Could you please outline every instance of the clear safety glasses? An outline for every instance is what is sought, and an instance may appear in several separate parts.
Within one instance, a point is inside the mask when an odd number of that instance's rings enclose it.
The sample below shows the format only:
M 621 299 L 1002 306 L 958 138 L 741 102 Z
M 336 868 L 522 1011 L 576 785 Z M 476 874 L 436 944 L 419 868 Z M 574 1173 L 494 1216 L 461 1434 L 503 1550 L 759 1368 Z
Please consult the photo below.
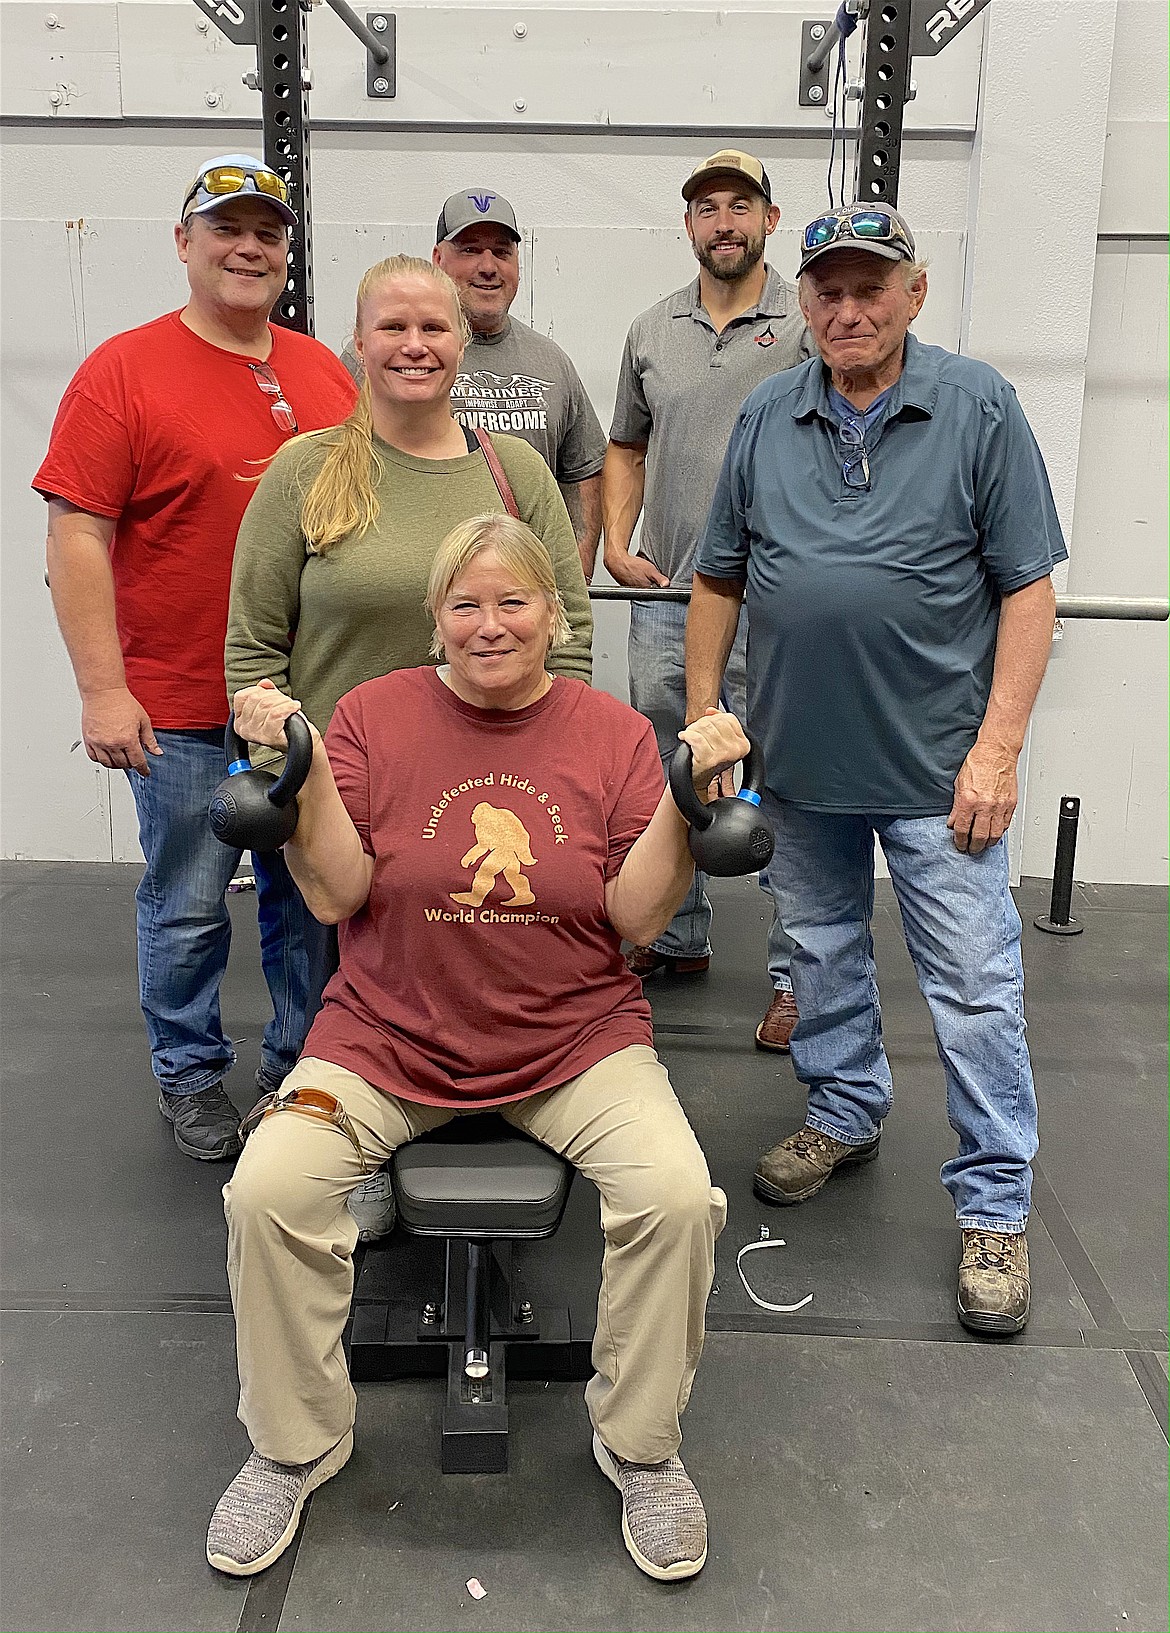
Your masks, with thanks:
M 298 425 L 294 411 L 284 396 L 281 386 L 274 372 L 267 363 L 251 363 L 249 366 L 259 388 L 268 397 L 271 414 L 278 427 L 290 434 L 298 433 Z
M 870 490 L 870 469 L 863 427 L 856 422 L 845 420 L 838 425 L 837 430 L 839 446 L 842 458 L 841 463 L 843 480 L 847 486 L 864 491 Z

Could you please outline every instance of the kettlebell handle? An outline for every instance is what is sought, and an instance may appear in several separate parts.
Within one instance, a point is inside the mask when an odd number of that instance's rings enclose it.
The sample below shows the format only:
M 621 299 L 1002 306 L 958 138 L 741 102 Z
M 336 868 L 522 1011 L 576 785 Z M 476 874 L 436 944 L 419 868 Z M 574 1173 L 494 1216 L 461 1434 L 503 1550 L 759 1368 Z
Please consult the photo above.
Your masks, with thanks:
M 298 711 L 286 720 L 285 725 L 288 747 L 285 768 L 265 792 L 266 799 L 280 810 L 289 805 L 304 784 L 311 768 L 313 753 L 312 735 L 304 715 Z M 225 752 L 229 777 L 251 769 L 247 743 L 236 733 L 234 711 L 229 716 L 225 732 Z
M 704 804 L 695 792 L 692 774 L 693 758 L 690 746 L 681 740 L 670 762 L 669 779 L 671 793 L 680 812 L 691 827 L 701 832 L 711 827 L 719 801 Z M 758 807 L 763 783 L 763 757 L 757 741 L 745 730 L 750 748 L 743 760 L 743 778 L 741 788 L 735 797 Z

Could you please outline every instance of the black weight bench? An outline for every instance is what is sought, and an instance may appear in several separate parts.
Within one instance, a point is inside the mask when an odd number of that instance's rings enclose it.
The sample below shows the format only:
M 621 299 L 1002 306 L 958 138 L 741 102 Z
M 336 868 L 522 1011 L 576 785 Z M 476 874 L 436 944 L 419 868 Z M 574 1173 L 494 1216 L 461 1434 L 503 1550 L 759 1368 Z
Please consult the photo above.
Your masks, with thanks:
M 349 1337 L 350 1370 L 355 1382 L 446 1373 L 447 1387 L 442 1429 L 442 1468 L 445 1473 L 500 1472 L 507 1470 L 507 1377 L 572 1380 L 590 1376 L 591 1334 L 573 1334 L 568 1307 L 534 1309 L 513 1281 L 513 1243 L 552 1237 L 563 1215 L 574 1173 L 571 1164 L 491 1113 L 456 1118 L 440 1130 L 410 1142 L 395 1154 L 391 1170 L 400 1230 L 445 1241 L 445 1269 L 441 1291 L 437 1284 L 417 1306 L 398 1300 L 355 1303 Z

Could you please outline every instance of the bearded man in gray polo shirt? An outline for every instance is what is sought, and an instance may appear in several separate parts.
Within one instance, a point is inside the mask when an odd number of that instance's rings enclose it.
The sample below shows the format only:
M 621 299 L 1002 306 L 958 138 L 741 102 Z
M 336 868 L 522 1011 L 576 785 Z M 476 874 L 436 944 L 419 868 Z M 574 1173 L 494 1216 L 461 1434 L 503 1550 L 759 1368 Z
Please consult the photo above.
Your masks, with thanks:
M 509 315 L 519 287 L 519 232 L 513 207 L 501 194 L 486 188 L 469 188 L 449 196 L 439 214 L 432 259 L 455 283 L 473 334 L 451 394 L 452 416 L 465 426 L 515 435 L 533 445 L 555 476 L 574 528 L 586 580 L 592 577 L 601 530 L 601 473 L 606 441 L 583 384 L 571 360 L 558 344 Z M 360 385 L 364 373 L 351 339 L 341 351 L 341 360 Z
M 941 1169 L 963 1235 L 957 1302 L 959 1321 L 976 1333 L 1018 1333 L 1029 1316 L 1030 1281 L 1025 1235 L 1037 1138 L 1036 1098 L 1025 1035 L 1019 917 L 1010 894 L 1006 831 L 1017 801 L 1016 764 L 1050 650 L 1056 609 L 1050 571 L 1067 555 L 1041 454 L 1010 384 L 987 364 L 919 343 L 909 329 L 927 294 L 910 227 L 895 210 L 854 204 L 816 219 L 805 229 L 799 295 L 821 356 L 752 392 L 737 418 L 697 561 L 687 634 L 688 716 L 712 706 L 746 595 L 750 627 L 749 708 L 763 744 L 767 781 L 763 804 L 777 837 L 771 870 L 794 947 L 792 973 L 801 1019 L 791 1039 L 792 1066 L 807 1090 L 806 1124 L 759 1159 L 753 1189 L 766 1201 L 791 1205 L 812 1198 L 839 1168 L 875 1159 L 894 1090 L 882 1039 L 871 930 L 875 833 L 883 848 L 920 987 L 930 1009 L 958 1151 Z
M 690 585 L 695 554 L 736 414 L 745 396 L 762 380 L 811 356 L 812 348 L 794 289 L 764 262 L 764 245 L 780 219 L 767 174 L 759 159 L 728 148 L 701 162 L 681 189 L 687 205 L 684 224 L 700 267 L 698 279 L 637 317 L 627 336 L 602 480 L 606 568 L 618 583 L 635 589 Z M 653 722 L 664 764 L 673 752 L 685 720 L 684 603 L 633 601 L 628 650 L 631 703 Z M 687 975 L 709 967 L 711 911 L 703 874 L 697 870 L 692 890 L 661 938 L 627 956 L 630 968 L 643 977 L 659 969 Z M 761 1047 L 784 1050 L 797 1017 L 788 969 L 790 946 L 776 912 L 767 950 L 774 999 L 755 1036 Z M 721 704 L 744 721 L 747 617 L 743 619 L 722 681 Z M 638 555 L 630 552 L 639 513 L 643 517 Z

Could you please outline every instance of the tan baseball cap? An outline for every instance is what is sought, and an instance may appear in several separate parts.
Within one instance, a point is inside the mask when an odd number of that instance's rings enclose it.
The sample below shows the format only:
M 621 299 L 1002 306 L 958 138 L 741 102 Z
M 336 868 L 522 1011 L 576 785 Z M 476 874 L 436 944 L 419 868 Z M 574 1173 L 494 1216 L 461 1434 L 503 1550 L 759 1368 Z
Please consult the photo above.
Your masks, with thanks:
M 761 162 L 751 155 L 739 150 L 723 149 L 701 162 L 692 172 L 682 187 L 682 197 L 689 203 L 700 185 L 709 178 L 726 176 L 746 180 L 762 195 L 768 204 L 772 203 L 770 180 Z

